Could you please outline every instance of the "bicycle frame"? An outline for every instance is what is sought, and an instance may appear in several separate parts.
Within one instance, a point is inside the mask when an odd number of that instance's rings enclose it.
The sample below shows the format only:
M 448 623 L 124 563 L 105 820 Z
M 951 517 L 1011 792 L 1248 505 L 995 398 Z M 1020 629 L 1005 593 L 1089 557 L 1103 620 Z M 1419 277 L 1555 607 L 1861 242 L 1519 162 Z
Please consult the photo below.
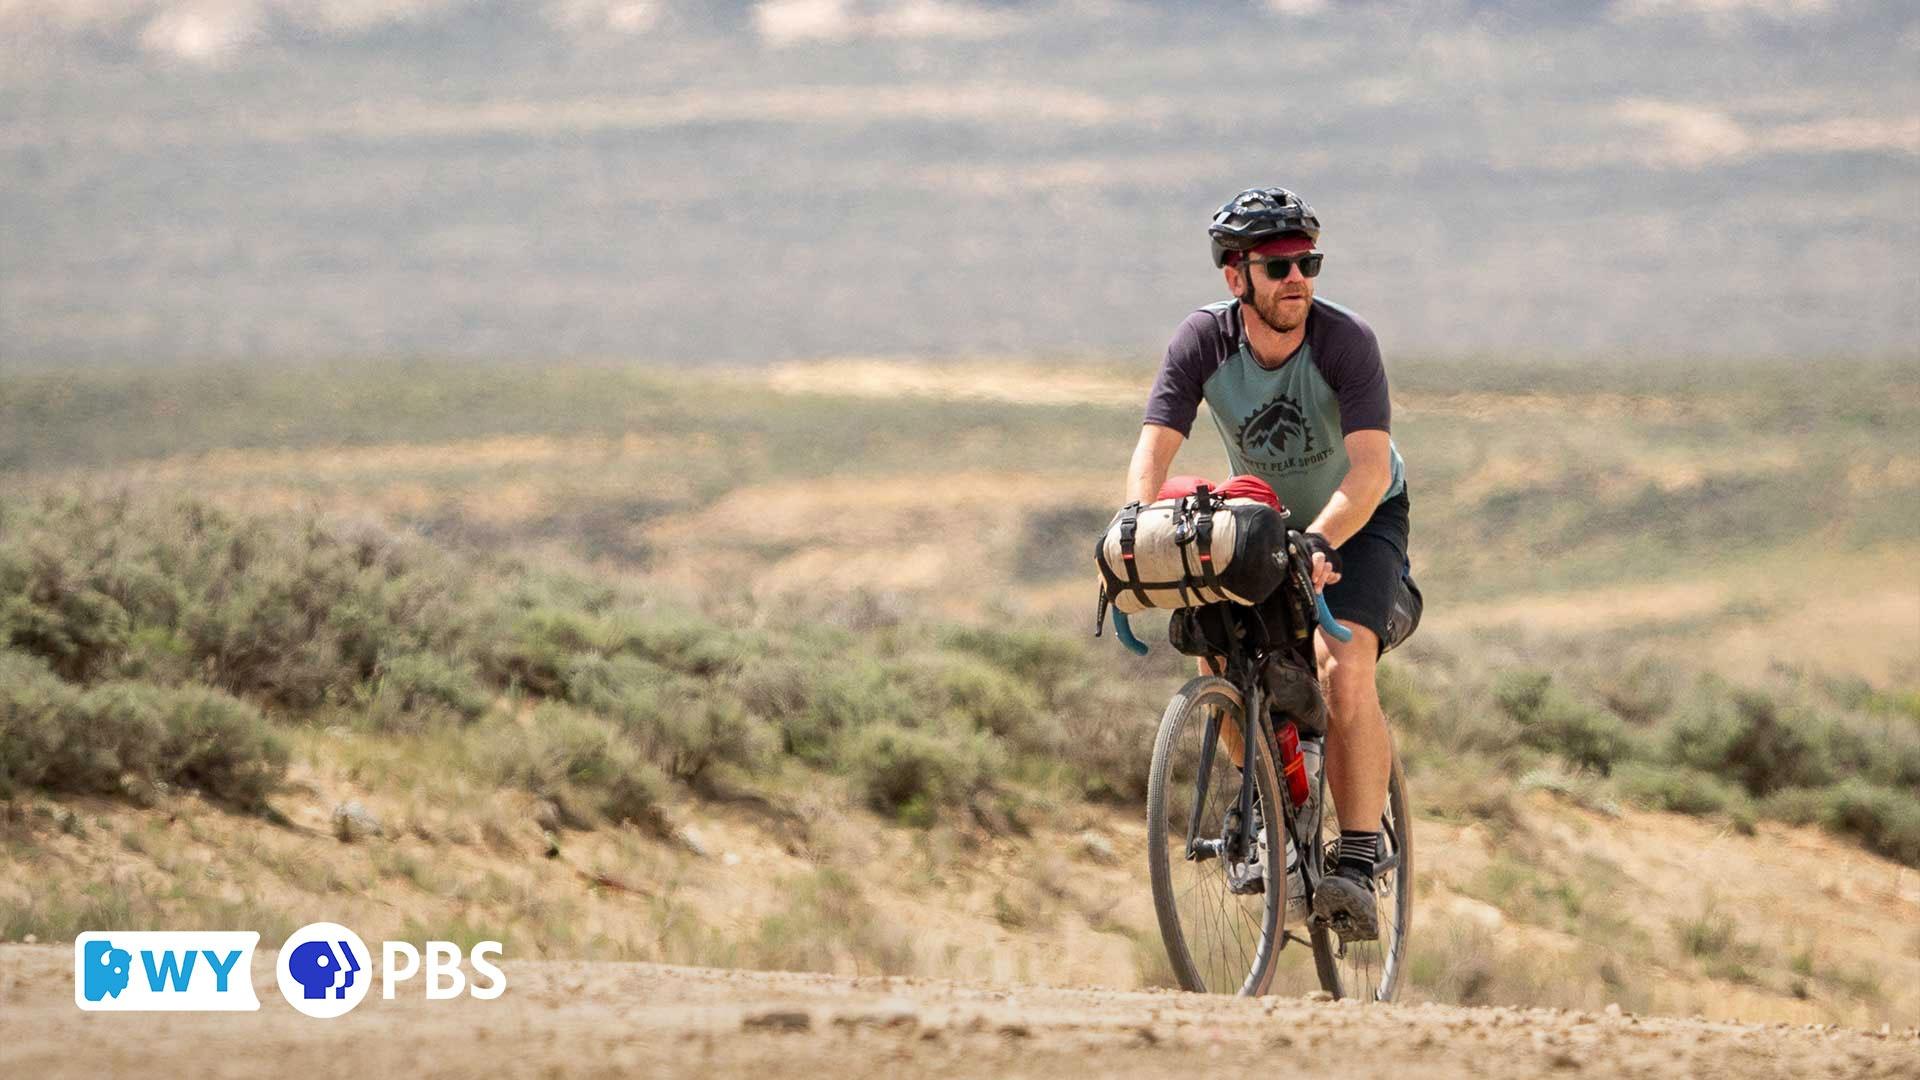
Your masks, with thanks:
M 1222 717 L 1217 713 L 1209 717 L 1203 734 L 1201 754 L 1186 837 L 1186 859 L 1191 860 L 1213 857 L 1237 858 L 1258 840 L 1253 827 L 1253 798 L 1258 785 L 1253 773 L 1255 752 L 1272 753 L 1273 735 L 1265 714 L 1265 689 L 1257 674 L 1268 654 L 1266 649 L 1256 649 L 1249 655 L 1237 640 L 1230 640 L 1224 677 L 1234 685 L 1242 700 L 1240 790 L 1231 815 L 1223 823 L 1223 833 L 1217 841 L 1198 836 L 1211 778 L 1211 771 L 1220 741 Z M 1283 824 L 1289 836 L 1294 835 L 1294 808 L 1289 804 L 1282 809 Z
M 1187 989 L 1221 989 L 1194 967 L 1168 870 L 1181 839 L 1171 828 L 1184 808 L 1184 861 L 1191 864 L 1219 858 L 1229 894 L 1266 896 L 1265 921 L 1248 979 L 1271 978 L 1271 958 L 1292 940 L 1310 948 L 1321 986 L 1342 997 L 1351 989 L 1391 997 L 1404 973 L 1405 912 L 1412 898 L 1405 873 L 1394 873 L 1394 929 L 1380 939 L 1387 952 L 1350 954 L 1350 943 L 1321 917 L 1308 915 L 1300 929 L 1286 923 L 1284 911 L 1314 910 L 1314 900 L 1336 866 L 1337 841 L 1325 835 L 1335 822 L 1325 768 L 1310 777 L 1309 797 L 1295 805 L 1298 768 L 1287 782 L 1286 735 L 1294 725 L 1315 736 L 1330 719 L 1318 687 L 1316 630 L 1335 641 L 1350 641 L 1354 633 L 1336 621 L 1310 580 L 1308 555 L 1297 534 L 1290 534 L 1284 605 L 1239 605 L 1227 601 L 1198 606 L 1174 635 L 1176 648 L 1204 659 L 1200 674 L 1170 703 L 1162 724 L 1149 783 L 1149 835 L 1159 853 L 1152 862 L 1156 910 L 1176 974 Z M 1396 760 L 1390 780 L 1389 811 L 1381 819 L 1383 847 L 1374 867 L 1374 879 L 1411 867 L 1410 828 Z M 1240 734 L 1238 790 L 1221 805 L 1208 803 L 1214 780 L 1234 781 L 1230 769 L 1213 776 L 1222 740 L 1233 755 L 1229 724 Z M 1190 804 L 1171 788 L 1175 742 L 1200 735 Z M 1125 614 L 1114 611 L 1115 636 L 1136 655 L 1149 650 L 1132 635 Z M 1256 751 L 1273 758 L 1273 773 L 1255 773 Z M 1211 836 L 1201 834 L 1213 812 L 1222 815 Z M 1201 715 L 1191 712 L 1196 696 L 1212 699 Z M 1268 981 L 1242 984 L 1242 992 L 1263 992 Z M 1378 961 L 1383 981 L 1375 986 L 1372 967 Z M 1288 852 L 1297 858 L 1283 869 Z M 1209 877 L 1217 871 L 1193 869 Z
M 1211 779 L 1211 770 L 1219 744 L 1222 718 L 1217 713 L 1209 717 L 1204 733 L 1185 846 L 1185 858 L 1190 861 L 1208 858 L 1238 858 L 1258 840 L 1253 824 L 1252 804 L 1257 785 L 1253 772 L 1255 751 L 1272 754 L 1276 739 L 1266 712 L 1266 694 L 1260 672 L 1278 649 L 1264 646 L 1248 652 L 1237 638 L 1229 637 L 1224 676 L 1235 687 L 1242 700 L 1240 791 L 1232 813 L 1223 821 L 1220 839 L 1202 838 L 1198 833 Z M 1281 828 L 1298 855 L 1308 905 L 1325 872 L 1319 837 L 1319 814 L 1307 821 L 1281 787 Z M 1314 780 L 1323 789 L 1313 806 L 1325 806 L 1324 773 Z M 1289 940 L 1302 940 L 1287 930 L 1278 944 L 1283 949 Z M 1396 854 L 1382 863 L 1383 868 L 1398 862 L 1397 843 L 1393 848 Z M 1276 773 L 1285 764 L 1276 760 Z
M 1222 834 L 1217 840 L 1198 836 L 1220 732 L 1220 716 L 1208 717 L 1187 831 L 1184 857 L 1189 861 L 1220 857 L 1239 858 L 1257 841 L 1252 824 L 1252 805 L 1257 782 L 1252 771 L 1254 747 L 1273 754 L 1274 734 L 1267 713 L 1262 672 L 1268 660 L 1289 649 L 1312 648 L 1297 637 L 1290 645 L 1264 640 L 1250 651 L 1229 626 L 1223 676 L 1239 693 L 1243 704 L 1241 786 L 1235 805 L 1222 823 Z M 1325 874 L 1325 858 L 1318 838 L 1325 804 L 1325 771 L 1316 780 L 1319 797 L 1311 804 L 1321 811 L 1310 821 L 1303 820 L 1284 790 L 1279 798 L 1282 829 L 1298 856 L 1308 905 Z M 1303 599 L 1311 597 L 1311 622 L 1336 640 L 1349 641 L 1353 633 L 1334 619 L 1321 594 L 1312 587 L 1309 570 L 1312 561 L 1299 532 L 1290 530 L 1287 537 L 1289 575 L 1282 589 L 1293 589 Z M 1113 619 L 1117 637 L 1129 651 L 1144 656 L 1149 648 L 1132 634 L 1127 615 L 1115 609 Z M 1390 829 L 1387 838 L 1394 854 L 1380 864 L 1381 870 L 1398 866 L 1399 839 Z M 1107 598 L 1103 589 L 1096 618 L 1095 635 L 1099 635 L 1107 610 Z M 1299 940 L 1289 931 L 1279 943 L 1283 949 L 1288 939 Z M 1276 773 L 1285 764 L 1276 760 Z

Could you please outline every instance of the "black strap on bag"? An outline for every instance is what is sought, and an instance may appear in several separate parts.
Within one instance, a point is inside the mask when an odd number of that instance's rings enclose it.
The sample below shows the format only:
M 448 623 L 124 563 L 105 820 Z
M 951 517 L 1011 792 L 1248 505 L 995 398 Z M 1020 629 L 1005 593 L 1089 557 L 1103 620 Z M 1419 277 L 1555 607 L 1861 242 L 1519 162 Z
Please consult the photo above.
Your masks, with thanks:
M 1140 503 L 1134 502 L 1124 507 L 1120 516 L 1120 538 L 1121 554 L 1128 586 L 1142 605 L 1146 607 L 1154 606 L 1143 586 L 1135 561 L 1135 542 L 1137 533 L 1139 513 L 1142 507 Z
M 1216 507 L 1213 500 L 1209 499 L 1203 503 L 1196 526 L 1196 545 L 1200 568 L 1200 575 L 1217 600 L 1226 600 L 1228 596 L 1217 574 L 1212 555 L 1213 517 Z M 1203 486 L 1199 492 L 1204 495 L 1208 490 Z
M 1176 506 L 1174 536 L 1181 560 L 1182 573 L 1177 585 L 1182 608 L 1197 606 L 1189 592 L 1189 586 L 1198 575 L 1189 556 L 1189 549 L 1198 534 L 1199 522 L 1208 521 L 1204 512 L 1208 488 L 1200 484 L 1195 493 L 1180 500 Z

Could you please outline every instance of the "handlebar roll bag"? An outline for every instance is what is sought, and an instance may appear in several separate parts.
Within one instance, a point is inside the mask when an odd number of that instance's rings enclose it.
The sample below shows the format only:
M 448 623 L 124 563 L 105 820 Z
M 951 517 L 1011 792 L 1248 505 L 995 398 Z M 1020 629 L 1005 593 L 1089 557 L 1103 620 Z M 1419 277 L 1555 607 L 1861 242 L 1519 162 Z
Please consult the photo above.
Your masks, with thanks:
M 1203 485 L 1190 495 L 1123 507 L 1096 543 L 1096 562 L 1114 608 L 1129 615 L 1148 609 L 1179 609 L 1223 601 L 1246 605 L 1259 604 L 1280 586 L 1287 572 L 1286 529 L 1284 514 L 1257 498 L 1225 498 Z

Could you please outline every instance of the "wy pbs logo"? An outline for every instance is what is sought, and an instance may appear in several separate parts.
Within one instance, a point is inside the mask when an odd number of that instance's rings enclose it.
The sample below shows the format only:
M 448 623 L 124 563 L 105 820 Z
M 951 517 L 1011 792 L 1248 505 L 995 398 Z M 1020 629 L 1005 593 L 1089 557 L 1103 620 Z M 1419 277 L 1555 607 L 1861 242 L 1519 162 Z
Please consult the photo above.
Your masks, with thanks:
M 260 1008 L 252 983 L 251 962 L 260 935 L 253 932 L 87 932 L 75 941 L 75 1002 L 86 1011 L 254 1011 Z M 315 923 L 297 930 L 281 948 L 276 963 L 276 981 L 283 996 L 298 1012 L 328 1020 L 351 1011 L 367 997 L 374 971 L 370 949 L 354 931 L 335 923 Z M 425 995 L 428 1000 L 446 1000 L 467 993 L 480 1000 L 497 999 L 505 990 L 505 974 L 487 957 L 500 955 L 500 942 L 476 943 L 469 958 L 474 977 L 466 976 L 461 947 L 449 941 L 428 941 L 424 961 Z M 384 941 L 380 976 L 383 1000 L 393 1000 L 401 985 L 422 975 L 423 953 L 408 942 Z

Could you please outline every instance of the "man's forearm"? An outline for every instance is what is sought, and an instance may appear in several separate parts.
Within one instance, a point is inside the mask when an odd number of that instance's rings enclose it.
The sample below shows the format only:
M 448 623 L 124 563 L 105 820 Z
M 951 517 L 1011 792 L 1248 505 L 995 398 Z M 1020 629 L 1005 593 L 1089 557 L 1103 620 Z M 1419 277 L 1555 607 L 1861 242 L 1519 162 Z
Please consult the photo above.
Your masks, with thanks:
M 1364 527 L 1391 483 L 1391 475 L 1376 477 L 1356 474 L 1350 471 L 1321 513 L 1303 531 L 1320 533 L 1337 548 Z
M 1130 469 L 1127 482 L 1126 502 L 1150 502 L 1165 483 L 1167 469 L 1150 460 L 1142 462 L 1137 460 Z
M 1175 429 L 1148 421 L 1142 425 L 1140 436 L 1127 470 L 1126 489 L 1126 502 L 1152 502 L 1164 484 L 1173 461 L 1185 439 L 1185 435 Z

